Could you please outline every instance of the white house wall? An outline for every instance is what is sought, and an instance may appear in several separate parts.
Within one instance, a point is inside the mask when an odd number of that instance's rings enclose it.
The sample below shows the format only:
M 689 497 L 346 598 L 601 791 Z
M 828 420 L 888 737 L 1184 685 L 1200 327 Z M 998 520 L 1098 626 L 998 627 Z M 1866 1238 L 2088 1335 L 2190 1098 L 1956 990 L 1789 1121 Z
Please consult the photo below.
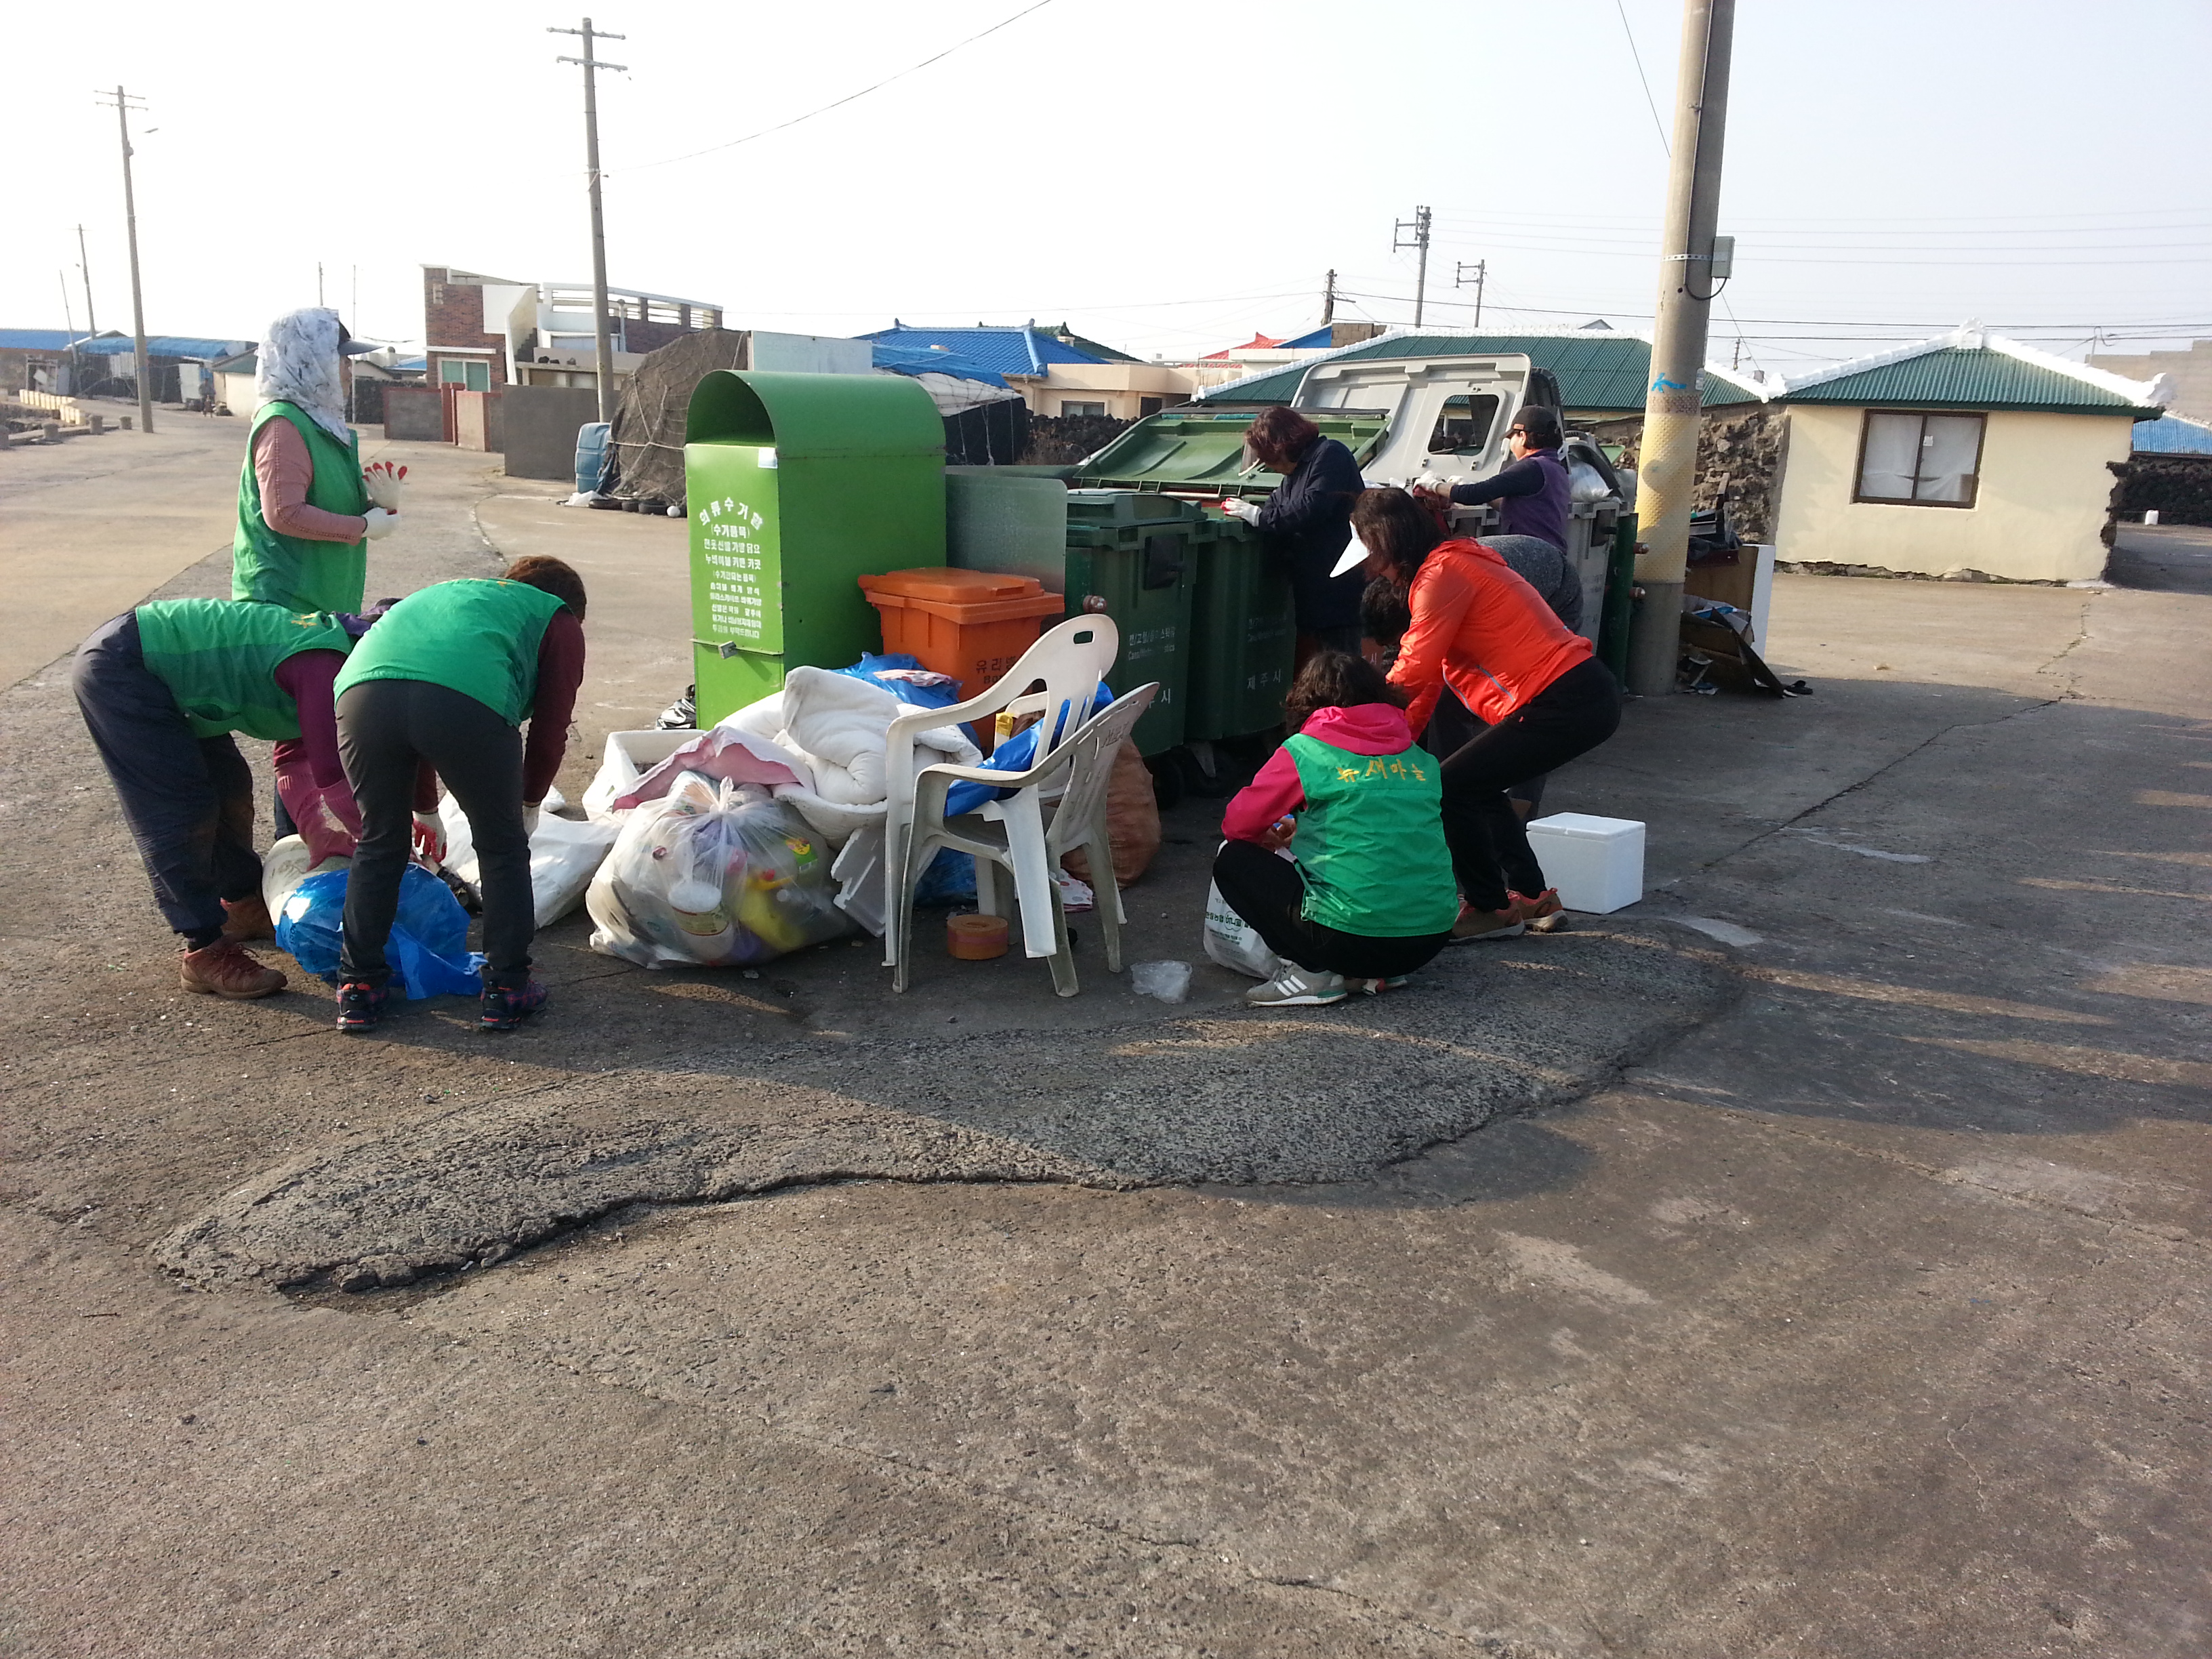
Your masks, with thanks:
M 1860 407 L 1798 404 L 1790 408 L 1787 460 L 1774 536 L 1783 562 L 1837 563 L 1936 576 L 1966 568 L 2016 580 L 2068 581 L 2098 578 L 2107 558 L 2100 537 L 2114 481 L 2106 465 L 2129 459 L 2133 422 L 2120 416 L 1991 411 L 1986 417 L 1976 503 L 1971 507 L 1859 502 L 1853 501 L 1865 410 Z

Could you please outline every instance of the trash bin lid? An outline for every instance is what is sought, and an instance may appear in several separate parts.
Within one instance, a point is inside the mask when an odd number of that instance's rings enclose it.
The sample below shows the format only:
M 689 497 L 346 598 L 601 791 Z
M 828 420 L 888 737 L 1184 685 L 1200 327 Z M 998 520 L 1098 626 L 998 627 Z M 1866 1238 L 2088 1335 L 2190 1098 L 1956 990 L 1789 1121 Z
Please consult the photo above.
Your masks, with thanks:
M 1042 592 L 1042 582 L 1033 577 L 947 567 L 926 567 L 859 576 L 860 586 L 870 593 L 953 604 L 980 604 L 1034 596 Z
M 946 567 L 929 567 L 859 575 L 858 583 L 871 604 L 881 610 L 913 608 L 958 622 L 985 623 L 1056 614 L 1064 608 L 1063 596 L 1044 590 L 1042 582 L 1033 577 Z

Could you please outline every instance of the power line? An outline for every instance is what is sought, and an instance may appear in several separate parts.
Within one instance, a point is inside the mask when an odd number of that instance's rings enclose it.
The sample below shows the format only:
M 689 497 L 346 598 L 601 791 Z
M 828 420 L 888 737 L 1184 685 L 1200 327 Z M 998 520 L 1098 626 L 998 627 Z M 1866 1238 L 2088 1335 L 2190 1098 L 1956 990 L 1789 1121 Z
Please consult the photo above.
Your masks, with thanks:
M 1053 3 L 1053 0 L 1036 0 L 1024 9 L 908 67 L 859 90 L 782 122 L 732 140 L 659 161 L 634 164 L 620 170 L 632 172 L 676 163 L 742 145 L 810 120 L 848 104 L 915 73 L 1006 27 Z
M 1632 33 L 1626 17 L 1623 0 L 1615 0 L 1616 9 L 1641 85 L 1664 152 L 1671 158 L 1671 149 L 1663 122 L 1657 110 Z

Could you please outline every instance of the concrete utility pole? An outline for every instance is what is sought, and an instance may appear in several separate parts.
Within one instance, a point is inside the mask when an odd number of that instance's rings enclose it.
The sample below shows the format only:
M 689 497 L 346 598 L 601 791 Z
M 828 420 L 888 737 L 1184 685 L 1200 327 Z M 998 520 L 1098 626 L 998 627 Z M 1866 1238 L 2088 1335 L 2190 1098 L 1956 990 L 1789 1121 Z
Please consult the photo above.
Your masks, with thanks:
M 1413 323 L 1416 327 L 1422 325 L 1425 312 L 1425 277 L 1431 237 L 1431 209 L 1427 206 L 1418 206 L 1413 222 L 1396 222 L 1393 252 L 1413 246 L 1418 249 L 1417 295 Z M 1409 230 L 1413 233 L 1413 240 L 1405 240 L 1405 234 Z
M 1327 272 L 1323 298 L 1323 314 L 1322 319 L 1323 325 L 1333 325 L 1336 298 L 1336 271 L 1333 269 Z
M 129 96 L 120 83 L 111 94 L 118 117 L 127 224 L 134 323 L 134 347 L 141 431 L 150 433 L 154 428 L 151 392 L 151 372 L 144 327 L 131 164 L 132 153 L 126 116 L 132 106 L 143 110 L 143 101 Z M 97 94 L 104 104 L 111 95 L 102 93 Z
M 579 29 L 549 28 L 547 32 L 581 36 L 584 55 L 580 58 L 561 57 L 556 61 L 582 65 L 592 239 L 599 416 L 601 422 L 611 422 L 615 411 L 613 358 L 608 314 L 608 296 L 596 106 L 595 73 L 600 67 L 627 73 L 625 67 L 595 58 L 594 40 L 627 39 L 623 35 L 595 30 L 587 15 Z
M 84 228 L 81 223 L 76 228 L 80 243 L 80 269 L 88 314 L 87 336 L 96 336 L 98 331 L 94 316 L 93 295 L 89 282 L 88 260 L 85 247 Z
M 1627 689 L 1642 696 L 1673 690 L 1679 653 L 1680 599 L 1686 579 L 1688 528 L 1701 423 L 1700 373 L 1706 354 L 1729 83 L 1735 0 L 1686 0 L 1651 367 L 1638 466 L 1639 551 L 1635 578 L 1644 594 L 1630 641 Z
M 1478 262 L 1471 267 L 1464 262 L 1457 262 L 1455 267 L 1455 287 L 1464 287 L 1471 281 L 1476 291 L 1474 325 L 1478 331 L 1480 325 L 1484 289 L 1486 278 L 1486 260 Z M 1474 273 L 1471 279 L 1468 274 L 1471 268 Z

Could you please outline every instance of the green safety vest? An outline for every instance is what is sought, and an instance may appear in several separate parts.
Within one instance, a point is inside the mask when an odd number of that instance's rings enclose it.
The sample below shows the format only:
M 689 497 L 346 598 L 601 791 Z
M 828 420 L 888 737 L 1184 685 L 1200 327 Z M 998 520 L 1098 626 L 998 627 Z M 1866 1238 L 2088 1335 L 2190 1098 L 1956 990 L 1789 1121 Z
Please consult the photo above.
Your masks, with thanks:
M 301 735 L 296 704 L 273 677 L 283 661 L 305 650 L 333 650 L 345 654 L 352 644 L 350 637 L 329 613 L 294 611 L 276 605 L 194 598 L 150 602 L 136 609 L 144 666 L 170 689 L 196 736 L 203 738 L 235 732 L 269 741 L 296 740 Z
M 356 650 L 337 679 L 336 690 L 340 696 L 353 685 L 377 679 L 418 680 L 442 685 L 484 703 L 512 726 L 519 726 L 534 702 L 538 649 L 545 628 L 563 601 L 528 584 L 498 579 L 465 579 L 435 584 L 409 595 L 380 618 Z
M 1298 815 L 1294 851 L 1307 888 L 1304 917 L 1339 931 L 1369 937 L 1417 937 L 1447 932 L 1458 915 L 1457 890 L 1440 818 L 1441 781 L 1437 760 L 1417 745 L 1394 755 L 1361 756 L 1300 733 L 1285 741 L 1297 765 L 1306 803 Z
M 313 461 L 313 477 L 307 499 L 309 505 L 338 514 L 363 515 L 369 505 L 358 459 L 358 435 L 350 433 L 344 446 L 292 403 L 274 401 L 261 404 L 253 416 L 239 490 L 238 526 L 234 541 L 233 599 L 261 601 L 301 611 L 360 611 L 365 594 L 366 543 L 343 544 L 279 535 L 263 519 L 259 485 L 252 459 L 253 439 L 270 419 L 286 419 L 301 434 Z

